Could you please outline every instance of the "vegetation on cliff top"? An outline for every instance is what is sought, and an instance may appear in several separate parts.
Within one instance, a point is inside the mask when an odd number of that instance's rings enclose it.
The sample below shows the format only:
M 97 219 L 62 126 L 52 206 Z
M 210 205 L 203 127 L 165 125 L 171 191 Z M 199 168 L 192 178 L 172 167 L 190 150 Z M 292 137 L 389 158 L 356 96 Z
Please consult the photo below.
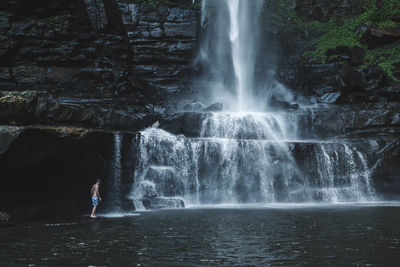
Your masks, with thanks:
M 365 51 L 364 64 L 374 64 L 379 65 L 392 80 L 398 81 L 393 73 L 395 63 L 400 63 L 400 40 L 391 44 L 380 47 L 369 49 L 366 44 L 361 42 L 361 38 L 367 28 L 372 26 L 392 28 L 400 28 L 400 24 L 392 20 L 393 15 L 400 13 L 400 0 L 382 0 L 383 6 L 378 7 L 375 0 L 366 0 L 361 3 L 359 8 L 360 12 L 354 15 L 335 16 L 326 21 L 324 19 L 318 20 L 310 20 L 300 14 L 291 8 L 289 0 L 284 0 L 279 3 L 280 15 L 288 18 L 296 24 L 300 30 L 307 33 L 314 32 L 319 35 L 314 39 L 315 49 L 311 51 L 307 51 L 304 56 L 320 63 L 326 63 L 328 50 L 337 48 L 339 46 L 346 46 L 350 48 L 357 46 L 361 47 Z

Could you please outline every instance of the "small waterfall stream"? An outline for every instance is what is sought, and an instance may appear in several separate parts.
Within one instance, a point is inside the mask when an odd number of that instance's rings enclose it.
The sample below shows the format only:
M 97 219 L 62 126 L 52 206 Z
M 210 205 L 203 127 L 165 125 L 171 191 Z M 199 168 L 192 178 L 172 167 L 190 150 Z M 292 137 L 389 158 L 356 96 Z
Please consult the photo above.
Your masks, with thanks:
M 108 186 L 110 189 L 108 193 L 110 206 L 110 210 L 113 212 L 120 212 L 121 210 L 122 190 L 121 186 L 122 172 L 122 155 L 121 151 L 122 149 L 123 135 L 120 133 L 115 133 L 113 137 L 113 163 L 111 168 L 111 172 L 110 174 L 111 178 Z

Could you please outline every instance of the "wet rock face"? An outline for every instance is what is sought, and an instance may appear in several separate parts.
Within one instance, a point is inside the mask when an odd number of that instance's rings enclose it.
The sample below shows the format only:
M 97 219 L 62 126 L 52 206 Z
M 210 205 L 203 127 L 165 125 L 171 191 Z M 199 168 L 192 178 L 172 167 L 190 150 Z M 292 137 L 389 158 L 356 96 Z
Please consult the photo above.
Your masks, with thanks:
M 178 198 L 160 198 L 162 197 L 153 199 L 147 203 L 146 208 L 149 209 L 154 209 L 173 208 L 184 208 L 185 206 L 185 204 L 183 200 Z
M 376 169 L 376 176 L 375 185 L 378 190 L 385 192 L 388 199 L 394 199 L 398 200 L 398 193 L 400 189 L 400 182 L 398 174 L 400 173 L 400 164 L 399 166 L 400 158 L 400 143 L 397 139 L 397 141 L 387 143 L 383 149 L 379 153 L 380 159 L 378 162 Z
M 302 108 L 295 110 L 286 110 L 289 119 L 290 112 L 296 114 L 296 120 L 289 121 L 297 126 L 298 132 L 300 138 L 307 139 L 323 138 L 328 139 L 340 137 L 357 138 L 361 137 L 372 138 L 376 138 L 387 137 L 391 139 L 397 139 L 400 135 L 400 103 L 375 103 L 377 104 L 351 105 L 346 105 L 338 106 L 324 105 L 316 106 L 312 109 Z M 182 134 L 186 136 L 195 138 L 201 136 L 202 128 L 202 122 L 212 113 L 202 112 L 181 112 L 170 116 L 164 116 L 160 122 L 160 128 L 176 135 Z M 332 101 L 339 96 L 336 94 L 326 95 L 326 98 L 321 98 L 320 101 Z
M 162 5 L 150 5 L 146 4 L 142 1 L 117 1 L 122 14 L 122 19 L 126 29 L 129 41 L 133 48 L 135 56 L 133 68 L 136 78 L 144 82 L 162 95 L 170 93 L 182 93 L 188 86 L 190 75 L 190 64 L 195 52 L 197 32 L 198 11 L 191 9 L 185 9 L 178 7 L 170 7 Z
M 400 134 L 400 111 L 398 102 L 391 104 L 369 104 L 356 106 L 332 107 L 326 106 L 316 110 L 312 113 L 305 115 L 308 119 L 305 121 L 306 125 L 310 125 L 314 137 L 322 138 L 343 137 L 356 138 L 361 137 L 374 138 L 387 137 L 396 139 Z
M 24 123 L 28 122 L 32 120 L 33 114 L 36 108 L 37 98 L 37 92 L 35 91 L 13 92 L 0 92 L 0 110 L 2 111 L 0 114 L 0 123 L 8 124 L 9 123 L 24 122 Z
M 189 89 L 190 67 L 196 45 L 197 23 L 198 11 L 194 9 L 189 0 L 170 6 L 155 4 L 140 0 L 133 1 L 121 0 L 84 0 L 52 1 L 42 0 L 33 2 L 24 0 L 1 2 L 0 27 L 0 91 L 37 91 L 40 113 L 47 113 L 47 121 L 60 122 L 60 117 L 52 114 L 64 114 L 62 123 L 75 124 L 85 123 L 89 120 L 77 110 L 83 110 L 87 113 L 99 114 L 99 110 L 110 109 L 91 121 L 93 126 L 115 125 L 131 127 L 133 122 L 128 119 L 134 113 L 153 114 L 164 111 L 156 106 L 172 102 L 178 94 L 183 94 Z M 100 103 L 93 110 L 79 102 L 84 98 L 90 102 L 94 99 L 101 100 L 106 98 L 113 100 Z M 74 104 L 65 109 L 57 104 L 69 97 Z M 120 110 L 123 118 L 109 120 L 110 117 L 119 117 L 110 110 Z M 8 117 L 8 121 L 21 120 Z
M 396 41 L 400 39 L 400 28 L 390 28 L 370 27 L 364 34 L 361 38 L 361 42 L 367 44 L 370 48 L 374 48 L 382 45 L 389 44 Z
M 173 115 L 165 117 L 162 119 L 160 127 L 165 130 L 176 135 L 182 134 L 188 137 L 197 137 L 200 135 L 202 124 L 202 122 L 207 115 L 207 113 L 199 112 L 184 112 L 182 113 L 177 113 Z
M 18 137 L 21 131 L 22 130 L 17 127 L 7 126 L 0 126 L 0 154 L 5 153 L 14 140 Z

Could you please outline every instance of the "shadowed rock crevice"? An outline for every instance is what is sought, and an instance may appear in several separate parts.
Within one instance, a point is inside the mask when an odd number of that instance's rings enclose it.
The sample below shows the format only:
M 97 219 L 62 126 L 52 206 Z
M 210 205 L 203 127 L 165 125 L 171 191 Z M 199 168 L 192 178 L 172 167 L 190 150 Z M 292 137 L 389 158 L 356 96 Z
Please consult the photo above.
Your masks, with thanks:
M 73 217 L 88 213 L 91 207 L 90 198 L 90 187 L 98 177 L 102 179 L 101 193 L 105 200 L 111 201 L 109 181 L 113 179 L 113 143 L 114 133 L 77 128 L 59 127 L 24 128 L 16 127 L 0 127 L 0 168 L 2 172 L 2 185 L 0 191 L 0 210 L 8 212 L 14 221 L 46 218 L 53 217 Z M 134 176 L 125 174 L 121 181 L 126 185 L 128 179 L 131 184 Z M 135 159 L 126 158 L 130 165 L 122 168 L 134 169 Z M 132 157 L 136 153 L 122 151 Z M 103 211 L 106 207 L 102 205 L 99 211 Z

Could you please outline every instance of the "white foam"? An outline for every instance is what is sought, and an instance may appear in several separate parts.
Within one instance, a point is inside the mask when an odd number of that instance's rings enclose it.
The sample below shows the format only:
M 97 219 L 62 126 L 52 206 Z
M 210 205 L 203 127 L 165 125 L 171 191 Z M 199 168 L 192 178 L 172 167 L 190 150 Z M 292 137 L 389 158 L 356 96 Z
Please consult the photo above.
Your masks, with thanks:
M 262 203 L 246 204 L 228 203 L 224 204 L 200 205 L 195 205 L 187 206 L 187 209 L 293 209 L 324 208 L 347 207 L 351 208 L 360 207 L 400 207 L 400 201 L 372 201 L 370 202 L 348 202 L 326 203 L 318 203 L 314 202 L 302 203 L 276 203 L 266 204 Z
M 98 218 L 118 218 L 127 217 L 140 216 L 140 213 L 108 213 L 106 214 L 97 214 Z

